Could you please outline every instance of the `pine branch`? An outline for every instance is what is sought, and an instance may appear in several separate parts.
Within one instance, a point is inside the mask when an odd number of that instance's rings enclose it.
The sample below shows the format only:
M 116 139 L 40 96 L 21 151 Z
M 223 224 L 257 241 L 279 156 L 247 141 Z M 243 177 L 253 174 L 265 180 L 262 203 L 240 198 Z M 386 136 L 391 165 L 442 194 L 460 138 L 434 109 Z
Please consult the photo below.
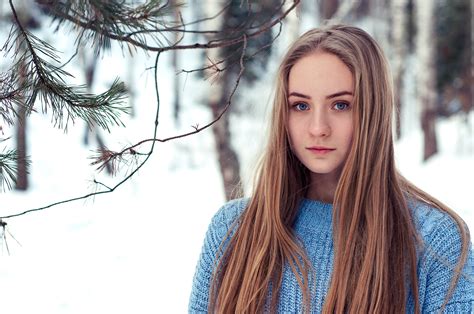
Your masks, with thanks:
M 84 120 L 90 127 L 97 125 L 104 129 L 109 131 L 111 125 L 123 126 L 119 115 L 129 113 L 124 101 L 126 90 L 124 83 L 115 80 L 109 90 L 99 95 L 93 95 L 86 92 L 85 86 L 73 86 L 66 84 L 65 78 L 73 76 L 60 67 L 60 59 L 55 48 L 26 30 L 21 24 L 11 0 L 10 5 L 17 27 L 10 36 L 5 49 L 8 53 L 16 42 L 21 49 L 15 49 L 14 58 L 17 60 L 13 67 L 15 73 L 23 73 L 25 82 L 20 88 L 24 98 L 24 103 L 30 112 L 33 108 L 38 97 L 41 101 L 43 113 L 52 110 L 52 116 L 55 126 L 66 129 L 70 121 L 74 123 L 77 118 Z
M 17 161 L 19 158 L 17 151 L 13 150 L 7 150 L 6 152 L 0 153 L 0 191 L 4 191 L 12 189 L 16 183 L 17 165 Z
M 0 117 L 9 125 L 13 125 L 14 119 L 17 115 L 17 111 L 15 109 L 15 104 L 21 104 L 22 97 L 20 89 L 16 87 L 18 87 L 17 76 L 11 71 L 4 73 L 0 73 Z
M 59 27 L 67 21 L 72 22 L 72 26 L 79 31 L 79 39 L 91 44 L 98 54 L 102 49 L 110 47 L 112 39 L 129 37 L 142 45 L 146 45 L 150 41 L 160 46 L 171 45 L 171 43 L 163 32 L 156 31 L 157 28 L 169 29 L 170 28 L 176 28 L 179 21 L 173 21 L 174 13 L 181 5 L 173 5 L 169 1 L 149 0 L 143 4 L 136 6 L 130 5 L 125 1 L 110 0 L 110 1 L 89 0 L 73 1 L 67 1 L 37 0 L 36 2 L 51 15 L 58 24 Z M 150 36 L 143 36 L 146 34 Z M 79 42 L 76 44 L 83 44 Z

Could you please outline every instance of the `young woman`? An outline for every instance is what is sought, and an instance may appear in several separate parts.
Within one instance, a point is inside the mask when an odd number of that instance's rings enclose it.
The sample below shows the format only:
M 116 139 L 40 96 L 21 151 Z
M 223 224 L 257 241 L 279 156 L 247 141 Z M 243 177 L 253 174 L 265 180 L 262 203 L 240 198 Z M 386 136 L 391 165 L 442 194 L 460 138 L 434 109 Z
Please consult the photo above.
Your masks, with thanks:
M 319 312 L 328 313 L 472 313 L 474 305 L 474 261 L 467 227 L 453 211 L 403 178 L 395 168 L 392 133 L 393 91 L 387 62 L 380 48 L 368 34 L 355 27 L 337 25 L 307 32 L 290 47 L 279 68 L 269 142 L 257 173 L 253 195 L 248 199 L 234 200 L 223 206 L 211 222 L 197 267 L 189 307 L 190 312 L 247 313 L 275 312 L 284 313 Z

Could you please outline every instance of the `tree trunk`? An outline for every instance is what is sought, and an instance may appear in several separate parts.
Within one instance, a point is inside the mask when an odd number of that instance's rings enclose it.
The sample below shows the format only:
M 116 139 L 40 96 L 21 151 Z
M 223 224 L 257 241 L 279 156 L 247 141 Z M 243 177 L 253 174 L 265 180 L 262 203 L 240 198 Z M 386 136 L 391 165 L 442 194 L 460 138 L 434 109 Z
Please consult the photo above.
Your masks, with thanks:
M 92 87 L 94 82 L 97 64 L 97 56 L 88 52 L 82 48 L 81 51 L 84 72 L 86 80 L 86 87 L 88 92 L 92 92 Z M 106 148 L 105 143 L 97 126 L 93 124 L 94 125 L 87 125 L 85 129 L 84 138 L 84 145 L 88 145 L 90 136 L 92 136 L 96 140 L 99 151 L 104 152 Z M 112 166 L 107 162 L 105 169 L 107 174 L 114 174 L 114 170 Z
M 471 58 L 470 59 L 470 74 L 468 73 L 467 75 L 469 79 L 466 81 L 470 84 L 466 85 L 469 86 L 469 91 L 467 91 L 468 95 L 468 107 L 471 111 L 474 106 L 474 0 L 471 0 L 470 3 L 471 14 L 470 17 L 470 25 L 471 35 L 469 49 L 471 53 L 470 54 Z M 468 110 L 465 111 L 468 112 Z
M 213 126 L 213 130 L 218 158 L 219 165 L 223 180 L 225 195 L 227 200 L 242 196 L 243 192 L 240 175 L 240 164 L 237 155 L 231 145 L 231 135 L 229 129 L 229 114 L 224 114 L 218 122 Z M 214 120 L 220 113 L 223 106 L 221 104 L 211 103 L 211 106 Z
M 402 110 L 401 96 L 403 93 L 403 78 L 405 70 L 404 65 L 404 61 L 406 54 L 406 32 L 405 28 L 407 19 L 406 18 L 406 13 L 408 2 L 407 0 L 394 0 L 391 2 L 392 22 L 392 32 L 393 54 L 392 62 L 395 97 L 395 130 L 396 138 L 400 140 L 401 134 L 401 114 Z
M 17 176 L 16 189 L 24 191 L 28 189 L 28 172 L 26 160 L 27 160 L 27 142 L 26 138 L 27 122 L 27 109 L 25 105 L 20 105 L 18 109 L 18 114 L 16 126 L 16 145 L 18 156 L 17 165 L 18 169 L 17 172 Z
M 416 47 L 416 52 L 419 64 L 418 73 L 418 102 L 421 107 L 421 123 L 424 136 L 423 159 L 425 161 L 432 156 L 437 153 L 437 142 L 435 130 L 435 121 L 437 115 L 436 104 L 436 79 L 434 63 L 434 52 L 435 48 L 434 33 L 434 1 L 416 0 L 416 7 L 417 32 Z
M 130 109 L 130 115 L 133 119 L 134 118 L 136 114 L 136 95 L 135 84 L 136 86 L 135 69 L 136 65 L 135 64 L 135 60 L 134 56 L 128 54 L 127 59 L 126 81 L 127 83 L 128 101 Z
M 230 109 L 213 126 L 213 133 L 215 141 L 216 152 L 218 157 L 218 161 L 222 177 L 226 199 L 229 200 L 243 195 L 243 190 L 241 185 L 240 168 L 238 157 L 231 144 L 230 121 L 229 119 Z M 229 95 L 233 80 L 233 76 L 231 71 L 227 70 L 220 74 L 210 87 L 208 104 L 212 112 L 213 120 L 218 117 L 226 105 Z M 204 8 L 207 16 L 213 16 L 222 9 L 222 5 L 214 2 L 207 1 Z M 216 62 L 222 57 L 219 49 L 211 49 L 207 51 L 207 60 L 210 62 Z M 222 14 L 219 18 L 208 20 L 208 29 L 219 29 L 222 24 Z M 208 70 L 208 75 L 212 76 L 214 69 Z M 224 69 L 225 63 L 218 66 Z M 209 80 L 213 81 L 213 77 Z
M 181 74 L 179 74 L 180 68 L 179 50 L 172 50 L 172 64 L 175 71 L 174 82 L 174 94 L 173 115 L 176 127 L 179 127 L 179 119 L 181 108 Z M 174 16 L 177 22 L 180 18 L 180 13 L 178 7 L 174 11 Z M 175 31 L 174 38 L 174 42 L 178 42 L 181 36 L 181 33 Z M 178 4 L 177 0 L 171 0 L 172 5 L 176 5 Z
M 320 13 L 323 21 L 329 19 L 331 19 L 336 12 L 338 8 L 339 4 L 339 0 L 322 0 L 320 3 Z
M 227 111 L 212 127 L 218 161 L 222 177 L 226 199 L 229 200 L 243 195 L 243 190 L 241 185 L 240 170 L 240 165 L 237 155 L 232 147 L 231 142 L 230 123 L 229 119 L 230 111 Z M 224 71 L 218 81 L 211 85 L 209 103 L 212 113 L 213 119 L 216 119 L 224 109 L 227 103 L 231 85 L 233 81 L 232 76 L 230 71 Z M 218 50 L 214 49 L 214 52 Z
M 28 190 L 28 172 L 26 160 L 27 160 L 27 141 L 26 137 L 28 108 L 23 104 L 18 106 L 17 114 L 18 113 L 16 125 L 16 147 L 18 156 L 17 163 L 17 176 L 15 189 L 23 191 Z M 19 17 L 24 24 L 29 24 L 30 17 L 27 6 L 23 1 L 17 7 Z M 20 67 L 19 80 L 19 84 L 21 85 L 25 84 L 26 72 L 26 66 L 23 62 Z M 17 45 L 17 51 L 25 51 L 26 48 L 22 42 L 18 40 Z
M 288 44 L 290 44 L 294 41 L 299 37 L 300 29 L 300 17 L 302 4 L 301 2 L 298 6 L 289 13 L 285 20 L 285 26 L 284 30 Z M 290 2 L 285 2 L 285 4 L 283 10 L 288 10 L 291 5 L 294 3 Z

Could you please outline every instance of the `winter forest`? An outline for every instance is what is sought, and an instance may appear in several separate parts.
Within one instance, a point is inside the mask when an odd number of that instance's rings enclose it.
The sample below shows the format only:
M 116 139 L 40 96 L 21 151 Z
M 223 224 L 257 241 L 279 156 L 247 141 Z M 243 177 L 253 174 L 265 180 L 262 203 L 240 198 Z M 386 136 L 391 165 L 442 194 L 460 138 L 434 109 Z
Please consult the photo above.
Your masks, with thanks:
M 344 23 L 361 27 L 377 39 L 390 61 L 396 93 L 397 112 L 394 125 L 397 166 L 405 177 L 455 210 L 474 231 L 474 203 L 470 198 L 474 168 L 474 0 L 305 0 L 297 1 L 191 0 L 187 1 L 133 0 L 0 0 L 0 292 L 2 313 L 179 313 L 186 311 L 194 270 L 208 224 L 213 215 L 226 200 L 250 193 L 255 165 L 265 142 L 276 69 L 283 53 L 293 40 L 308 29 L 328 23 Z

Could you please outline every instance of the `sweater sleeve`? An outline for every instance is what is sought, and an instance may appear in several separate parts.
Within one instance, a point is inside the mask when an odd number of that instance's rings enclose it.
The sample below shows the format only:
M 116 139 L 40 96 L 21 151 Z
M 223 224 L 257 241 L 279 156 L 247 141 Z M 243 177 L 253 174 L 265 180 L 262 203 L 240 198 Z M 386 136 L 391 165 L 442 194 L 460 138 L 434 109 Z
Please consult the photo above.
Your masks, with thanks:
M 245 202 L 241 200 L 234 200 L 224 205 L 213 217 L 206 233 L 203 246 L 201 252 L 196 268 L 188 308 L 189 313 L 206 313 L 208 309 L 210 287 L 214 268 L 217 262 L 221 251 L 220 248 L 221 244 L 224 240 L 228 240 L 227 236 L 229 230 L 244 208 Z
M 419 271 L 421 276 L 420 289 L 420 293 L 423 293 L 422 313 L 439 313 L 447 295 L 454 275 L 454 270 L 460 258 L 462 244 L 459 230 L 455 221 L 447 213 L 438 213 L 436 223 L 428 224 L 429 233 L 425 237 L 425 248 L 421 268 Z M 469 242 L 468 252 L 468 256 L 452 294 L 445 307 L 443 313 L 473 313 L 474 307 L 474 258 L 471 244 Z

